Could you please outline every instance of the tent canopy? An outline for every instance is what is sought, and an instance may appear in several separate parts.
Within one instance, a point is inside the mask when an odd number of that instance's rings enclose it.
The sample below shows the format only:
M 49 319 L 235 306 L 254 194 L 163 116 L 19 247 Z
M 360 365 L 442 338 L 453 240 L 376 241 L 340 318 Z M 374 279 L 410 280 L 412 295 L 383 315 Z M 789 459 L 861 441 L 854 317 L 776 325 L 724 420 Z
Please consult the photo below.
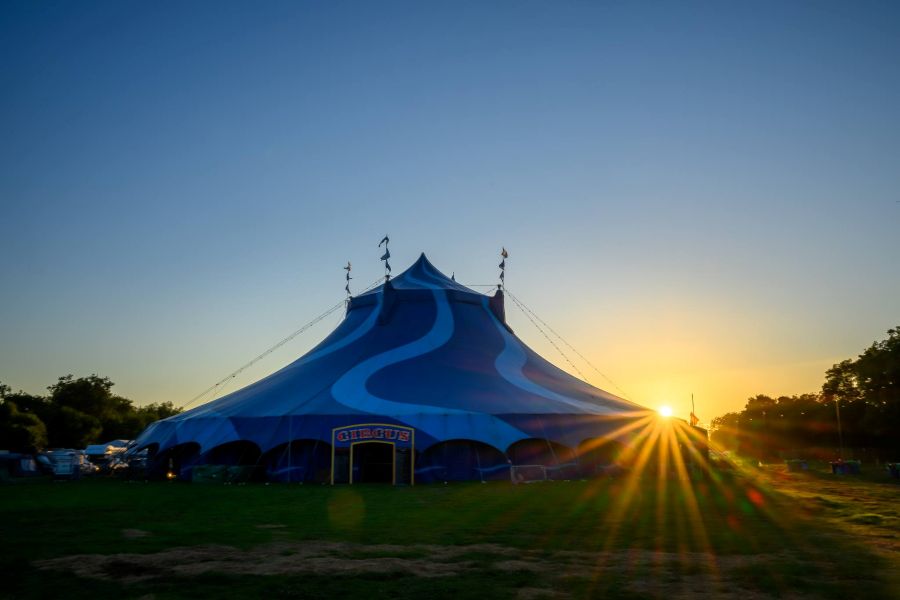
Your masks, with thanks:
M 505 323 L 502 290 L 489 297 L 455 282 L 436 269 L 423 254 L 410 268 L 390 281 L 349 301 L 345 318 L 336 329 L 308 353 L 278 371 L 227 396 L 151 425 L 136 439 L 135 450 L 155 445 L 158 452 L 179 444 L 196 443 L 204 453 L 227 442 L 250 441 L 263 453 L 294 439 L 318 440 L 331 444 L 333 429 L 360 423 L 382 423 L 414 427 L 417 447 L 423 449 L 436 443 L 460 439 L 483 443 L 503 451 L 521 440 L 539 438 L 574 447 L 586 439 L 601 436 L 622 425 L 622 420 L 646 415 L 648 410 L 571 376 L 530 350 Z

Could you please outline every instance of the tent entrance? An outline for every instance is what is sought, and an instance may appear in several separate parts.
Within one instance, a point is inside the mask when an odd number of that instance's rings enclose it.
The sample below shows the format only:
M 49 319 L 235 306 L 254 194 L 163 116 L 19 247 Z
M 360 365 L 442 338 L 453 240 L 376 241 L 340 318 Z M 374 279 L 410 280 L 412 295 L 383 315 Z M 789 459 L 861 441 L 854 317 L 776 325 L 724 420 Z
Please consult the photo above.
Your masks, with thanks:
M 353 444 L 351 448 L 351 483 L 395 483 L 395 444 L 388 442 L 371 441 Z
M 339 427 L 332 430 L 331 483 L 388 483 L 396 485 L 410 485 L 414 483 L 415 454 L 414 429 L 404 425 L 373 423 L 364 423 Z

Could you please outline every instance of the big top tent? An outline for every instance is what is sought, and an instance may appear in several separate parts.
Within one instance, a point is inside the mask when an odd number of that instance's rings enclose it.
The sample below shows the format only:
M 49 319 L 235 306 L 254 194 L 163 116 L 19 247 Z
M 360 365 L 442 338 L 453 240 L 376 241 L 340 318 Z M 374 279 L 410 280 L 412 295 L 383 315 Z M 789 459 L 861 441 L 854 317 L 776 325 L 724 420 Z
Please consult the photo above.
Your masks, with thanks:
M 150 425 L 130 448 L 132 452 L 146 449 L 156 470 L 170 470 L 170 474 L 187 480 L 198 465 L 250 465 L 267 480 L 343 483 L 378 481 L 398 483 L 508 478 L 518 467 L 583 473 L 614 461 L 614 450 L 628 443 L 628 424 L 647 417 L 651 411 L 593 386 L 561 370 L 534 352 L 506 324 L 503 289 L 489 296 L 470 289 L 439 272 L 423 254 L 407 271 L 348 301 L 345 318 L 334 331 L 308 353 L 278 371 L 231 394 Z

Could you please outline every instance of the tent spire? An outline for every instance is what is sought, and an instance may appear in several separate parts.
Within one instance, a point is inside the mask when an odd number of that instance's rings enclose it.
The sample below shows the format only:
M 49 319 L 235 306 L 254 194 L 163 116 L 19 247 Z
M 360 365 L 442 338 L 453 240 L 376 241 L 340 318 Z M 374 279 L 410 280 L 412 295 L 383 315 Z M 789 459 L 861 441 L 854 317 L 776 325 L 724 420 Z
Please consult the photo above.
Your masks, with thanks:
M 390 255 L 391 257 L 388 247 L 389 241 L 389 236 L 385 235 L 381 241 L 378 246 L 381 247 L 383 243 L 385 251 L 380 260 L 384 261 L 385 265 L 385 280 L 386 282 L 390 280 L 391 267 L 389 263 Z
M 505 248 L 503 246 L 500 254 L 502 258 L 501 263 L 497 266 L 501 269 L 499 276 L 500 283 L 498 285 L 498 289 L 504 289 L 505 283 L 505 262 L 509 255 Z
M 343 269 L 346 271 L 346 281 L 345 290 L 347 294 L 348 300 L 351 296 L 351 292 L 349 287 L 349 283 L 352 278 L 350 274 L 352 268 L 349 260 L 347 264 Z

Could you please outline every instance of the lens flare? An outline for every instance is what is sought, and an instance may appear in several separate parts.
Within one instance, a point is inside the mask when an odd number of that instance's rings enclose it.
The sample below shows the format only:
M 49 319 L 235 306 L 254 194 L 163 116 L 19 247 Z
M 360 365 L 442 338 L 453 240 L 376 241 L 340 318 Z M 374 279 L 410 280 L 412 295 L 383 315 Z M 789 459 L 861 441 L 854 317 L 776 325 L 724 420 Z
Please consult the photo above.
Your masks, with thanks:
M 673 411 L 671 407 L 670 406 L 664 405 L 659 408 L 658 411 L 660 415 L 661 416 L 667 418 L 672 416 L 673 415 Z

